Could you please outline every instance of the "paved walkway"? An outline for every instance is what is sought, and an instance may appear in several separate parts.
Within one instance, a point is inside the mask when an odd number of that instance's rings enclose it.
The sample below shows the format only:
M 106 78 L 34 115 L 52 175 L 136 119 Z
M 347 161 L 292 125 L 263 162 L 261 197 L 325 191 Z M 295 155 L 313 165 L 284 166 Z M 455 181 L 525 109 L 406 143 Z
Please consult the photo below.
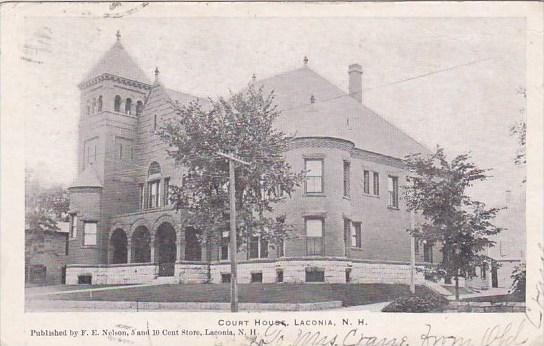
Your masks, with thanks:
M 504 295 L 508 294 L 509 289 L 505 288 L 489 288 L 489 289 L 478 292 L 467 294 L 460 294 L 460 299 L 472 298 L 479 297 L 493 296 Z M 453 295 L 453 299 L 455 299 L 455 295 Z
M 376 303 L 363 305 L 359 305 L 340 308 L 339 309 L 335 309 L 333 310 L 352 311 L 360 311 L 377 312 L 381 312 L 382 309 L 386 306 L 390 304 L 392 302 L 383 302 L 379 303 Z

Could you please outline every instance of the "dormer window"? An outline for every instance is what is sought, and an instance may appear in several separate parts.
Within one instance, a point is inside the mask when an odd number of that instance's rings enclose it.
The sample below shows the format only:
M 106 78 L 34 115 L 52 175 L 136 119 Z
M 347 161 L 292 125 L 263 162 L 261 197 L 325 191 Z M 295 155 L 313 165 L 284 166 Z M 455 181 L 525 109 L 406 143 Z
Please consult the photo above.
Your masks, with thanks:
M 129 116 L 132 112 L 132 100 L 129 98 L 127 98 L 125 104 L 125 114 L 129 114 Z
M 118 95 L 115 96 L 114 105 L 114 111 L 116 112 L 120 112 L 121 106 L 121 97 Z

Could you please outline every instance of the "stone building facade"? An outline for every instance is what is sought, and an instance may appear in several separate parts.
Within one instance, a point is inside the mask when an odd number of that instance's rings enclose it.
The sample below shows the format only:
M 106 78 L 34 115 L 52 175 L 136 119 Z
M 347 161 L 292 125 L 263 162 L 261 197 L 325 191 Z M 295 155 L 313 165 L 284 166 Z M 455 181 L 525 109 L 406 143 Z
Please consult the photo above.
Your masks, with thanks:
M 297 134 L 285 156 L 295 171 L 308 170 L 306 181 L 292 196 L 276 206 L 277 213 L 286 213 L 288 222 L 296 226 L 296 233 L 279 247 L 256 238 L 249 239 L 246 249 L 238 253 L 240 283 L 258 282 L 409 283 L 410 237 L 406 231 L 411 221 L 402 198 L 402 185 L 407 181 L 401 158 L 410 153 L 426 152 L 425 148 L 364 105 L 362 91 L 362 67 L 356 64 L 349 65 L 347 93 L 314 72 L 305 58 L 301 67 L 266 79 L 253 81 L 267 90 L 274 90 L 276 102 L 282 113 L 276 125 L 288 133 Z M 207 232 L 186 226 L 184 212 L 173 210 L 168 198 L 168 186 L 181 184 L 183 172 L 168 156 L 164 145 L 154 131 L 173 115 L 172 102 L 206 101 L 194 96 L 167 88 L 160 82 L 158 69 L 151 83 L 124 48 L 118 35 L 117 41 L 79 85 L 81 96 L 78 155 L 78 177 L 70 188 L 71 226 L 69 240 L 69 257 L 66 278 L 67 284 L 87 283 L 98 284 L 138 283 L 156 281 L 183 283 L 196 282 L 222 283 L 230 281 L 229 252 L 225 243 L 201 243 L 198 239 Z M 417 243 L 416 260 L 419 265 L 439 261 L 439 250 L 429 245 Z M 416 276 L 418 283 L 424 279 L 419 271 Z

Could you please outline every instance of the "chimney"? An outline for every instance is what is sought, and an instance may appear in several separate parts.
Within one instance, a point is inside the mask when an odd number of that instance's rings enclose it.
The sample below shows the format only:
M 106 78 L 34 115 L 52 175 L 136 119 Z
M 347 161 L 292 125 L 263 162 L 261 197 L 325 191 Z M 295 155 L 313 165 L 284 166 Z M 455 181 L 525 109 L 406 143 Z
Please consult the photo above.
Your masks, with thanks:
M 351 64 L 348 69 L 349 79 L 349 84 L 348 89 L 349 95 L 355 99 L 362 104 L 362 77 L 363 71 L 361 65 L 357 64 Z

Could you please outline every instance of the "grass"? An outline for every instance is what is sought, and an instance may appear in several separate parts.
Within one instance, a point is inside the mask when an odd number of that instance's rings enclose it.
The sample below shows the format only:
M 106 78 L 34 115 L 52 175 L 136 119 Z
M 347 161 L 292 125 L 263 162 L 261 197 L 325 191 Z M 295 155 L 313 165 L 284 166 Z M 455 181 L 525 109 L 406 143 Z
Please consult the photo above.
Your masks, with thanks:
M 362 305 L 390 301 L 396 298 L 410 295 L 409 287 L 405 285 L 381 284 L 239 284 L 239 302 L 264 303 L 305 303 L 341 300 L 344 306 Z M 43 296 L 37 299 L 71 300 L 128 301 L 163 302 L 230 302 L 230 284 L 173 284 L 156 286 L 134 287 L 92 292 L 92 299 L 89 292 L 80 292 Z M 415 289 L 422 292 L 428 289 L 419 286 Z

